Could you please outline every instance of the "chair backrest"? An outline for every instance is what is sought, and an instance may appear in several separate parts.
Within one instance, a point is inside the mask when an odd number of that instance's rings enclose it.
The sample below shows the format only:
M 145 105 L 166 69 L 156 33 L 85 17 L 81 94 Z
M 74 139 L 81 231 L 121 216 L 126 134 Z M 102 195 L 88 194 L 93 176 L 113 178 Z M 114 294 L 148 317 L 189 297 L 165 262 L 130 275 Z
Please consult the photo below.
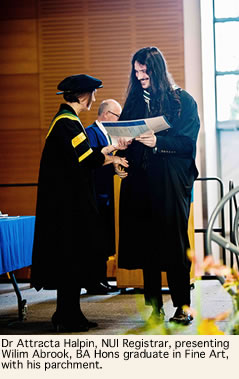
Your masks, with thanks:
M 212 214 L 209 221 L 207 230 L 206 235 L 206 251 L 207 255 L 212 255 L 212 241 L 236 255 L 237 261 L 239 256 L 239 242 L 238 244 L 239 236 L 238 237 L 239 232 L 238 228 L 239 226 L 239 208 L 237 208 L 234 218 L 233 226 L 234 242 L 233 242 L 228 238 L 222 236 L 217 233 L 213 230 L 213 226 L 219 214 L 227 202 L 234 198 L 239 191 L 239 185 L 231 190 L 219 201 Z M 223 284 L 225 282 L 225 278 L 221 276 L 217 276 L 218 280 Z

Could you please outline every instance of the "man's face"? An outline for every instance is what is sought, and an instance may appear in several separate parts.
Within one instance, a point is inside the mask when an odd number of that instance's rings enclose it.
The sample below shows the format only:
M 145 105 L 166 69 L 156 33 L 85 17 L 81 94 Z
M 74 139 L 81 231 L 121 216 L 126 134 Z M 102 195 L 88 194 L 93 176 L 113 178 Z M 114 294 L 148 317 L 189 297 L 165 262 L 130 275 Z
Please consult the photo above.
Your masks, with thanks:
M 122 110 L 120 106 L 116 105 L 111 105 L 110 109 L 107 112 L 107 117 L 108 121 L 118 121 L 119 118 Z
M 110 102 L 108 107 L 106 109 L 102 114 L 100 120 L 103 121 L 118 121 L 119 118 L 122 111 L 122 109 L 120 105 L 116 103 Z
M 147 66 L 145 65 L 140 64 L 139 62 L 135 61 L 134 66 L 136 78 L 139 80 L 143 89 L 148 89 L 150 86 L 150 78 L 146 71 L 147 71 Z

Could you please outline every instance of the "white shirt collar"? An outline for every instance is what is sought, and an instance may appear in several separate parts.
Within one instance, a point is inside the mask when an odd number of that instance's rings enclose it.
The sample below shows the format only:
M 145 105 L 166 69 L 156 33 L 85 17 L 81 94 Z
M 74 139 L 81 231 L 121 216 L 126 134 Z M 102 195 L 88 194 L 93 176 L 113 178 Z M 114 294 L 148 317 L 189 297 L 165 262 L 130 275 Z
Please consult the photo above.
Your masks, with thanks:
M 109 138 L 109 136 L 105 128 L 100 121 L 96 120 L 95 121 L 95 122 L 99 128 L 106 137 L 109 145 L 110 143 L 111 145 Z

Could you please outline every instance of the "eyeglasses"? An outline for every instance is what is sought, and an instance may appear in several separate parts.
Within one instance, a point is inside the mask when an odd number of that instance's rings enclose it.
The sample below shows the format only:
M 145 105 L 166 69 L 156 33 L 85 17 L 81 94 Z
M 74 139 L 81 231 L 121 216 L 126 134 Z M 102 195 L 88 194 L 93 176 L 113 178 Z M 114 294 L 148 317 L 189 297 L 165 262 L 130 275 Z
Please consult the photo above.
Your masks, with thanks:
M 118 118 L 121 116 L 109 110 L 108 112 L 112 114 Z

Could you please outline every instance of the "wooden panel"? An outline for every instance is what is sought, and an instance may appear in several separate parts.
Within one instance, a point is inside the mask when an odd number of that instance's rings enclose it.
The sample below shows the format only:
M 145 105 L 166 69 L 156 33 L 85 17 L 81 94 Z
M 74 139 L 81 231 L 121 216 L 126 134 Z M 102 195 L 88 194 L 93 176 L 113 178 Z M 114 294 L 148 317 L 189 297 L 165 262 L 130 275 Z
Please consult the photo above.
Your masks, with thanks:
M 48 129 L 41 129 L 40 134 L 40 141 L 41 151 L 43 150 L 45 143 L 46 138 L 48 131 Z
M 31 267 L 27 267 L 14 271 L 15 278 L 18 280 L 22 280 L 27 281 L 30 279 L 31 271 Z
M 184 47 L 183 24 L 183 2 L 179 0 L 169 0 L 152 1 L 146 2 L 141 0 L 137 0 L 137 12 L 135 18 L 136 50 L 144 46 L 156 46 L 163 52 L 168 64 L 168 69 L 177 84 L 184 87 Z M 152 9 L 156 10 L 152 14 Z
M 114 256 L 110 256 L 107 262 L 107 277 L 110 278 L 116 278 L 116 257 Z
M 2 213 L 6 213 L 11 216 L 15 216 L 20 215 L 20 216 L 29 215 L 35 215 L 36 203 L 36 199 L 37 187 L 0 187 L 0 205 L 1 203 L 0 209 Z
M 37 52 L 37 25 L 36 20 L 29 19 L 25 20 L 0 20 L 0 31 L 1 35 L 0 44 L 0 54 L 1 58 L 0 63 L 0 69 L 1 75 L 8 74 L 16 74 L 35 73 L 38 71 Z
M 190 254 L 193 256 L 195 253 L 195 235 L 194 228 L 195 230 L 194 221 L 194 205 L 192 202 L 191 204 L 189 217 L 188 226 L 188 233 L 189 241 L 191 249 Z M 195 266 L 193 261 L 191 268 L 191 283 L 195 282 Z
M 0 183 L 37 182 L 41 147 L 41 141 L 39 132 L 40 122 L 39 83 L 37 24 L 37 0 L 13 0 L 9 2 L 5 1 L 0 3 L 0 31 L 1 35 L 0 44 L 0 111 L 1 115 L 0 134 L 1 147 L 0 154 Z M 36 200 L 36 188 L 23 187 L 11 188 L 0 188 L 0 209 L 11 215 L 35 214 Z
M 80 19 L 87 15 L 87 5 L 88 1 L 86 0 L 82 1 L 76 0 L 38 0 L 39 8 L 39 17 L 43 19 L 44 18 L 52 18 L 59 19 L 60 17 L 64 18 L 65 15 L 67 19 L 69 15 L 71 16 L 77 14 L 79 11 L 79 16 L 78 16 Z
M 7 0 L 0 2 L 0 20 L 21 19 L 23 19 L 36 18 L 37 14 L 37 8 L 36 6 L 37 0 L 17 0 L 5 1 Z
M 26 131 L 4 131 L 0 131 L 1 150 L 0 169 L 0 183 L 24 183 L 37 181 L 38 175 L 40 156 L 40 138 L 39 131 L 30 130 Z
M 143 288 L 143 274 L 142 270 L 131 270 L 121 269 L 117 269 L 116 276 L 117 284 L 118 288 Z
M 0 172 L 0 183 L 8 184 L 15 183 L 35 183 L 38 179 L 38 175 L 41 149 L 40 140 L 40 135 L 38 130 L 29 130 L 25 131 L 14 130 L 8 131 L 3 129 L 0 133 L 1 147 Z M 0 187 L 0 207 L 1 211 L 10 215 L 34 215 L 36 206 L 36 187 Z
M 39 111 L 39 86 L 38 84 L 39 78 L 37 74 L 23 75 L 0 75 L 0 111 L 1 117 L 0 130 L 21 129 L 39 129 L 40 125 Z
M 123 104 L 130 70 L 130 60 L 133 53 L 142 46 L 156 45 L 162 50 L 168 62 L 169 69 L 178 84 L 184 86 L 183 17 L 182 0 L 150 0 L 146 2 L 142 0 L 100 0 L 88 0 L 81 2 L 74 0 L 67 2 L 63 0 L 39 0 L 39 25 L 40 69 L 41 73 L 40 82 L 42 127 L 47 128 L 58 105 L 55 93 L 57 83 L 67 75 L 79 73 L 87 73 L 103 80 L 104 88 L 97 92 L 97 101 L 92 108 L 91 112 L 85 112 L 81 114 L 82 123 L 86 126 L 93 122 L 96 117 L 98 106 L 103 99 L 111 97 Z
M 68 0 L 70 1 L 61 0 L 57 1 L 53 0 L 39 0 L 39 46 L 40 82 L 40 91 L 42 128 L 48 128 L 52 118 L 57 111 L 60 103 L 62 100 L 62 96 L 56 96 L 57 89 L 57 85 L 64 77 L 74 74 L 87 73 L 87 70 L 84 51 L 88 50 L 85 32 L 87 25 L 87 14 L 84 10 L 88 2 L 80 2 L 76 0 Z

